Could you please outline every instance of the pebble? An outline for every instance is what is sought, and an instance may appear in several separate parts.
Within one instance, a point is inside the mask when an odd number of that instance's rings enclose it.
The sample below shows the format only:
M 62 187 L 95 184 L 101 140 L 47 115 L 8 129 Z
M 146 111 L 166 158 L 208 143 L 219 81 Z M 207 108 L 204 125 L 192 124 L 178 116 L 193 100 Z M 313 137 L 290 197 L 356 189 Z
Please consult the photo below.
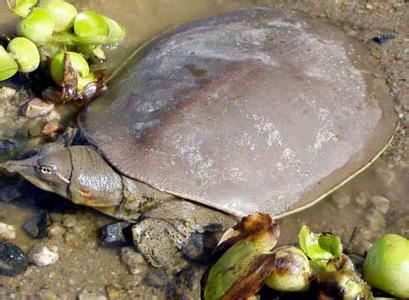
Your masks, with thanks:
M 361 192 L 362 193 L 360 193 L 356 196 L 355 200 L 360 206 L 365 207 L 367 206 L 367 195 L 365 195 L 365 194 Z
M 11 141 L 7 140 L 0 140 L 0 155 L 8 155 L 15 151 L 16 147 L 15 143 Z
M 211 252 L 208 247 L 209 242 L 211 242 L 211 238 L 204 234 L 194 233 L 189 236 L 189 238 L 184 246 L 183 245 L 182 252 L 183 256 L 190 261 L 193 261 L 202 264 L 206 264 L 210 263 L 211 259 Z
M 77 298 L 79 300 L 108 300 L 108 298 L 104 295 L 100 293 L 92 291 L 85 289 L 82 290 L 82 291 L 78 293 Z
M 77 225 L 77 221 L 75 217 L 75 216 L 70 215 L 66 215 L 63 221 L 63 226 L 67 228 L 73 228 Z
M 50 249 L 44 246 L 39 245 L 35 245 L 30 251 L 29 254 L 29 258 L 33 263 L 39 267 L 42 267 L 54 264 L 59 258 L 58 251 L 57 253 L 58 249 L 57 247 L 51 247 Z
M 7 276 L 15 276 L 23 272 L 27 269 L 28 264 L 28 260 L 27 255 L 23 252 L 21 248 L 11 243 L 5 242 L 0 241 L 0 275 Z
M 144 281 L 148 286 L 157 288 L 166 286 L 167 285 L 171 282 L 172 278 L 164 269 L 156 269 L 147 274 Z
M 348 194 L 346 190 L 339 190 L 332 195 L 332 197 L 335 201 L 336 204 L 339 209 L 342 209 L 346 207 L 351 202 L 351 198 L 349 194 Z
M 51 238 L 62 238 L 66 232 L 66 229 L 62 226 L 59 224 L 55 223 L 48 227 L 48 236 Z
M 395 35 L 391 33 L 385 33 L 377 35 L 371 39 L 373 40 L 373 41 L 379 44 L 383 44 L 388 41 L 396 38 L 396 35 Z
M 44 135 L 52 137 L 56 135 L 56 133 L 62 129 L 61 124 L 57 122 L 49 122 L 42 128 L 41 133 Z
M 7 223 L 0 222 L 0 240 L 12 240 L 16 238 L 16 230 L 14 226 L 6 224 Z
M 385 197 L 381 196 L 374 196 L 371 200 L 374 204 L 375 208 L 381 212 L 381 213 L 385 214 L 388 212 L 390 204 L 390 200 Z
M 4 99 L 8 99 L 16 95 L 17 91 L 15 89 L 8 87 L 4 87 L 0 88 L 0 99 L 2 100 Z
M 54 108 L 54 104 L 44 101 L 41 99 L 37 98 L 33 98 L 25 104 L 23 108 L 23 115 L 31 119 L 45 115 L 52 111 Z
M 118 222 L 120 223 L 109 224 L 101 228 L 101 238 L 103 242 L 104 245 L 109 246 L 114 245 L 112 246 L 130 244 L 131 236 L 131 234 L 130 223 L 126 222 Z
M 148 267 L 143 256 L 134 249 L 131 247 L 125 247 L 121 249 L 121 251 L 120 258 L 127 268 L 130 274 L 136 275 L 146 271 Z
M 50 225 L 50 219 L 48 213 L 43 211 L 37 214 L 24 223 L 22 227 L 24 231 L 28 234 L 33 238 L 43 238 L 47 236 L 47 226 Z
M 125 299 L 126 297 L 126 292 L 121 286 L 117 285 L 110 285 L 105 288 L 108 298 L 109 299 Z

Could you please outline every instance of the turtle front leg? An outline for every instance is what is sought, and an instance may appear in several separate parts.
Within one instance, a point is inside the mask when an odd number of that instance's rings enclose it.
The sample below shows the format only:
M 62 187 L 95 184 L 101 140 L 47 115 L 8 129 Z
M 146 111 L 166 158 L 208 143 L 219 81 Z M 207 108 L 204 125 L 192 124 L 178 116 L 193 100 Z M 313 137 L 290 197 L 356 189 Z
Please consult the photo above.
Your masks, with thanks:
M 179 256 L 180 258 L 180 252 L 187 243 L 190 236 L 194 233 L 204 233 L 207 231 L 214 231 L 214 227 L 221 231 L 227 229 L 233 225 L 237 220 L 233 217 L 220 212 L 188 201 L 180 200 L 172 200 L 174 201 L 164 202 L 157 207 L 151 209 L 143 214 L 139 222 L 134 226 L 132 231 L 136 247 L 142 253 L 149 263 L 155 267 L 161 267 L 173 265 Z

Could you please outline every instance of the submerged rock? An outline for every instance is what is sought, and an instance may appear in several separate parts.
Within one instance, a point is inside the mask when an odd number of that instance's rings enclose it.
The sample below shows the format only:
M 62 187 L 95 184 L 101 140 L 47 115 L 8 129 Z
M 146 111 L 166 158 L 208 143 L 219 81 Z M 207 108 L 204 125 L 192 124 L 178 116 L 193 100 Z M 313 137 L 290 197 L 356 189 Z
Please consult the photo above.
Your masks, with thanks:
M 86 289 L 83 289 L 82 291 L 78 293 L 77 298 L 79 300 L 107 300 L 108 298 L 104 295 L 101 293 L 100 293 Z
M 100 231 L 102 241 L 104 245 L 108 246 L 115 245 L 123 245 L 130 244 L 132 239 L 131 240 L 132 235 L 131 230 L 131 224 L 127 222 L 118 222 L 120 223 L 109 224 L 101 228 L 101 233 Z
M 146 264 L 144 257 L 140 253 L 136 252 L 133 248 L 129 247 L 125 247 L 121 249 L 121 261 L 124 263 L 128 270 L 130 274 L 136 275 L 147 271 L 148 267 Z
M 24 105 L 23 110 L 23 115 L 30 119 L 45 115 L 51 112 L 54 108 L 54 104 L 42 100 L 38 98 L 33 98 Z
M 27 221 L 23 224 L 23 230 L 33 238 L 43 238 L 47 236 L 47 226 L 50 225 L 50 221 L 49 216 L 47 212 L 41 212 L 36 215 Z
M 39 267 L 42 267 L 54 264 L 59 258 L 58 252 L 58 248 L 54 247 L 48 248 L 44 246 L 39 245 L 35 245 L 30 251 L 29 253 L 29 257 L 32 262 Z
M 383 34 L 379 34 L 372 38 L 373 41 L 379 44 L 382 44 L 388 41 L 396 38 L 396 35 L 391 33 L 381 33 Z
M 14 226 L 6 224 L 7 223 L 0 222 L 0 240 L 11 240 L 16 238 L 16 230 Z
M 7 155 L 13 154 L 11 153 L 16 150 L 16 145 L 14 142 L 7 139 L 3 139 L 5 140 L 0 140 L 0 156 Z
M 27 269 L 28 264 L 28 260 L 27 255 L 23 252 L 21 248 L 11 243 L 5 242 L 0 241 L 0 275 L 7 276 L 15 276 L 23 272 Z

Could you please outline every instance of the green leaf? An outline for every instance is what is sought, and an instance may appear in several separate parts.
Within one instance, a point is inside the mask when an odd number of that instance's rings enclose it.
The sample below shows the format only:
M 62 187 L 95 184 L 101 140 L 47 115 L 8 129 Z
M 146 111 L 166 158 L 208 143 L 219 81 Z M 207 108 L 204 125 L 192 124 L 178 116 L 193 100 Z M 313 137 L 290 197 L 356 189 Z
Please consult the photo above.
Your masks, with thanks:
M 37 4 L 37 0 L 7 0 L 7 4 L 9 8 L 12 12 L 18 16 L 22 17 L 26 17 L 30 14 L 31 10 L 31 8 L 35 6 Z
M 18 65 L 16 61 L 12 58 L 2 46 L 0 46 L 0 81 L 6 80 L 16 74 L 18 69 Z
M 300 247 L 309 258 L 313 260 L 322 260 L 327 261 L 333 259 L 338 259 L 341 255 L 343 250 L 341 240 L 339 236 L 335 234 L 329 233 L 316 234 L 311 232 L 308 227 L 304 225 L 301 229 L 299 233 L 299 243 Z

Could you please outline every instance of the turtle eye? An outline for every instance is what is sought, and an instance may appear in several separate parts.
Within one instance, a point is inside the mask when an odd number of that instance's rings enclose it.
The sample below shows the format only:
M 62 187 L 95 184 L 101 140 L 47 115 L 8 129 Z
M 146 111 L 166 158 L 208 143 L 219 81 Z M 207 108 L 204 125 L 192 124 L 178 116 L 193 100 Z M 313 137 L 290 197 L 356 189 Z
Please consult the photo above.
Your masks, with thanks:
M 40 169 L 38 169 L 41 174 L 46 175 L 51 175 L 53 172 L 53 168 L 49 166 L 43 165 L 38 168 Z

